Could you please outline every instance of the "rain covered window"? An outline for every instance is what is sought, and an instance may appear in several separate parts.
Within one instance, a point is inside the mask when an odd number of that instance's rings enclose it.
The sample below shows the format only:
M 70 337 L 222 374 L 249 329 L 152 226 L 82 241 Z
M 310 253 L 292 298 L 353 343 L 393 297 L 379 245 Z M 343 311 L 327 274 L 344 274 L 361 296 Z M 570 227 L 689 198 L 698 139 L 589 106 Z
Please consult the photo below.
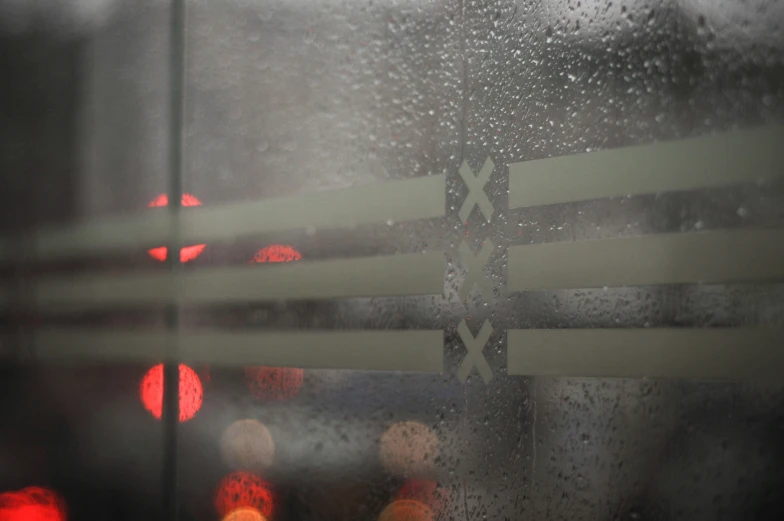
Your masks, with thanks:
M 782 518 L 784 386 L 784 2 L 762 0 L 0 0 L 0 521 L 268 521 L 765 520 Z

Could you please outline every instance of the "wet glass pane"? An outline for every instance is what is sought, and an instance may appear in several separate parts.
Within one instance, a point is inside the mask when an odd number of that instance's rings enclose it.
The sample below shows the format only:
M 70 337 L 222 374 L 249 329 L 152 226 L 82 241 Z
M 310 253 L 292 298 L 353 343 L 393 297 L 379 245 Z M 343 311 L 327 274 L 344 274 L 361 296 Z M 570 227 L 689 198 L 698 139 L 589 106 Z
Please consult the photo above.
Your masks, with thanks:
M 4 423 L 0 456 L 0 509 L 68 504 L 68 520 L 106 517 L 236 521 L 521 519 L 778 519 L 781 515 L 784 336 L 784 148 L 784 9 L 767 0 L 546 1 L 500 0 L 193 0 L 166 2 L 65 2 L 76 10 L 43 17 L 39 7 L 0 0 L 13 23 L 2 23 L 1 67 L 21 71 L 0 89 L 9 118 L 3 121 L 1 286 Z M 41 411 L 22 422 L 24 410 Z

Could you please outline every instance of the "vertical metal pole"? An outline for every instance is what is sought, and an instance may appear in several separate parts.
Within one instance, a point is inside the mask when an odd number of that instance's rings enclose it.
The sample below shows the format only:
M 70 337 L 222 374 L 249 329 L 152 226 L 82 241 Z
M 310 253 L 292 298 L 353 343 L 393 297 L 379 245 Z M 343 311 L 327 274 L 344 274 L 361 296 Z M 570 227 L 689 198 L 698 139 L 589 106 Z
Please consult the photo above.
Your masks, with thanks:
M 169 179 L 168 196 L 168 208 L 174 218 L 167 253 L 167 264 L 174 277 L 180 269 L 180 231 L 177 216 L 180 210 L 182 193 L 182 172 L 184 85 L 185 61 L 185 0 L 171 0 L 170 21 L 170 72 L 169 125 L 168 170 Z M 172 334 L 171 341 L 167 348 L 164 365 L 164 398 L 162 410 L 162 424 L 164 431 L 163 498 L 163 520 L 176 521 L 178 516 L 177 477 L 178 470 L 177 447 L 177 433 L 179 414 L 179 362 L 178 349 L 179 307 L 175 302 L 165 309 L 167 327 Z

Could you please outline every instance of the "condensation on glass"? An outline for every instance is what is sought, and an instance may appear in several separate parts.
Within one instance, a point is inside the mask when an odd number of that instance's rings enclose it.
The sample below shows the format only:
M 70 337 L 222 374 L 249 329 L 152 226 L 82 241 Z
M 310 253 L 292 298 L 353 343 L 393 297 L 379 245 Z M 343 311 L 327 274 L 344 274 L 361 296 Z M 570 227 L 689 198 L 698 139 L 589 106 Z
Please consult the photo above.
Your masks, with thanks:
M 775 519 L 781 516 L 784 325 L 784 9 L 773 0 L 581 0 L 191 0 L 136 2 L 118 0 L 0 1 L 1 136 L 0 349 L 0 518 L 23 519 L 342 520 L 565 519 Z

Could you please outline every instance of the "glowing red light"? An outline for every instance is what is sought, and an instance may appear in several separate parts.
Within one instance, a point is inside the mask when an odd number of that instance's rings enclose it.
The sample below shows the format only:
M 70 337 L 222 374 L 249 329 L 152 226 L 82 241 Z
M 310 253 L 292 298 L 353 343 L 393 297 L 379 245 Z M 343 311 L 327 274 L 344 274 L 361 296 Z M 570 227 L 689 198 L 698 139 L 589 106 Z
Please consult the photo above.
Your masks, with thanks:
M 193 369 L 183 364 L 179 364 L 179 421 L 183 422 L 192 418 L 200 408 L 202 404 L 203 389 L 200 379 Z M 163 364 L 158 364 L 150 369 L 143 377 L 140 386 L 140 394 L 144 406 L 155 418 L 160 419 L 162 414 L 163 392 Z
M 205 244 L 197 244 L 181 248 L 180 253 L 180 261 L 183 263 L 188 262 L 196 258 L 202 253 L 206 246 Z M 161 262 L 166 261 L 168 250 L 166 246 L 149 249 L 148 253 L 151 257 Z M 199 206 L 203 203 L 192 194 L 184 193 L 181 199 L 181 206 L 186 207 Z M 168 206 L 168 198 L 167 194 L 160 194 L 149 203 L 147 207 L 163 207 Z
M 274 509 L 274 497 L 270 485 L 257 475 L 246 471 L 236 471 L 223 478 L 219 484 L 215 497 L 215 506 L 221 518 L 240 508 L 251 508 L 256 510 L 265 518 L 269 519 Z
M 251 262 L 260 263 L 270 262 L 274 263 L 296 261 L 302 259 L 302 254 L 291 246 L 274 244 L 261 249 L 255 255 Z
M 247 382 L 253 394 L 262 399 L 283 399 L 291 397 L 297 394 L 302 386 L 304 371 L 298 368 L 252 367 L 245 367 L 245 373 Z M 251 261 L 253 263 L 276 263 L 297 261 L 302 259 L 302 254 L 290 245 L 273 244 L 259 250 Z
M 433 512 L 437 513 L 443 510 L 448 503 L 449 499 L 448 492 L 443 488 L 438 486 L 437 482 L 432 480 L 409 480 L 401 488 L 396 496 L 396 500 L 413 500 L 424 504 L 430 508 Z
M 198 257 L 202 253 L 206 246 L 206 244 L 199 244 L 197 245 L 182 247 L 180 251 L 180 261 L 183 263 L 188 262 Z M 166 261 L 168 250 L 166 246 L 154 248 L 148 250 L 148 254 L 153 258 L 161 262 Z
M 181 199 L 181 205 L 185 207 L 198 206 L 202 204 L 200 200 L 191 194 L 183 193 Z M 160 194 L 149 203 L 147 207 L 163 207 L 168 206 L 168 194 Z
M 0 493 L 0 521 L 66 521 L 66 517 L 64 503 L 60 497 L 50 490 L 39 487 L 29 487 L 20 491 Z

